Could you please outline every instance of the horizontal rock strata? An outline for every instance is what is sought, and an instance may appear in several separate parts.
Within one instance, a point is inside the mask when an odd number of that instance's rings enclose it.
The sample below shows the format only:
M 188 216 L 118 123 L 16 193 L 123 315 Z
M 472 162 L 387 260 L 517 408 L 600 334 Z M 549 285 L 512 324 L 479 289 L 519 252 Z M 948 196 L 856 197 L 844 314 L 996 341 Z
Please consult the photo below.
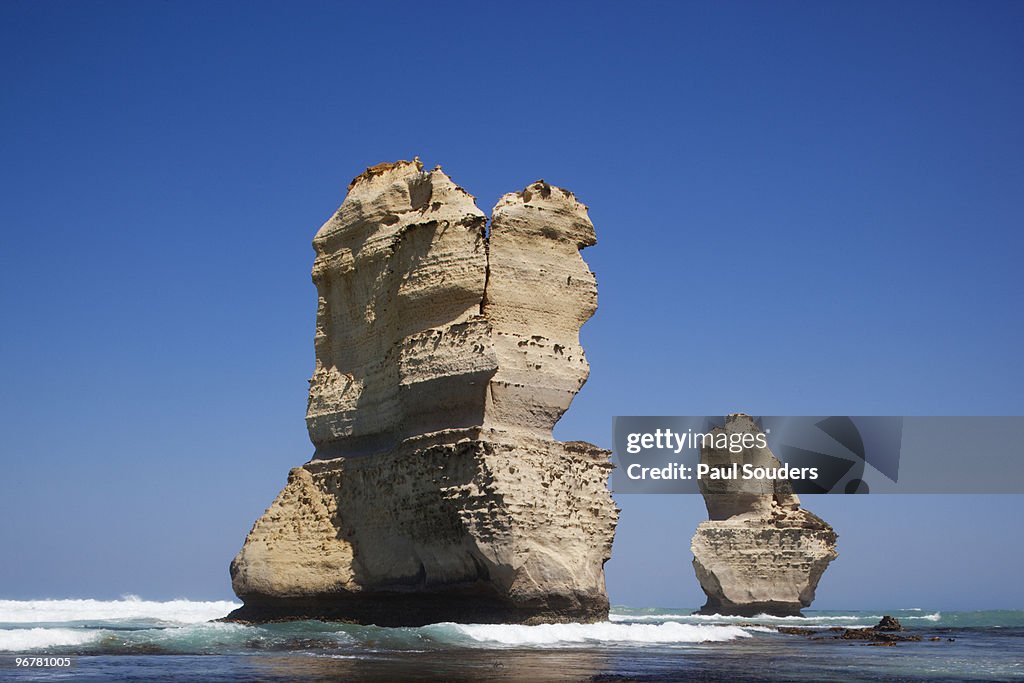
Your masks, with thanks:
M 377 165 L 355 179 L 343 204 L 315 235 L 313 279 L 317 287 L 316 366 L 310 385 L 307 423 L 315 458 L 290 473 L 287 486 L 255 525 L 231 567 L 233 588 L 244 603 L 230 618 L 251 621 L 316 618 L 388 625 L 417 625 L 443 621 L 528 623 L 601 620 L 608 615 L 603 566 L 609 556 L 618 512 L 608 492 L 609 453 L 590 444 L 554 442 L 550 432 L 588 376 L 589 368 L 579 342 L 579 329 L 596 309 L 596 283 L 578 250 L 596 242 L 586 209 L 572 194 L 541 181 L 499 200 L 490 226 L 472 198 L 438 168 L 426 173 L 417 161 Z

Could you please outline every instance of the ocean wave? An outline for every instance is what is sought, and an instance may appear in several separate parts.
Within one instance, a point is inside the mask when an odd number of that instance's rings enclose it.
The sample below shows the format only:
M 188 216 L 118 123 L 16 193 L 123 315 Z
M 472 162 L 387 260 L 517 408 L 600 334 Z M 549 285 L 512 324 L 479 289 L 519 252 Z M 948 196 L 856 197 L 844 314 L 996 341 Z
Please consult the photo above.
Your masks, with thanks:
M 687 614 L 656 613 L 648 614 L 625 614 L 609 613 L 609 621 L 614 623 L 631 622 L 656 621 L 664 621 L 690 619 L 696 618 L 695 615 Z
M 719 642 L 752 637 L 752 630 L 729 625 L 655 624 L 618 624 L 607 622 L 592 624 L 503 625 L 442 623 L 416 628 L 388 628 L 315 622 L 294 622 L 256 626 L 215 622 L 155 628 L 28 628 L 0 630 L 0 651 L 105 654 L 203 654 L 260 651 L 313 651 L 338 655 L 347 655 L 363 650 L 420 651 L 427 649 L 461 647 L 504 648 L 551 648 L 583 646 L 646 644 L 668 645 Z
M 188 600 L 154 601 L 143 600 L 133 596 L 127 596 L 121 600 L 107 601 L 88 599 L 65 599 L 18 601 L 14 600 L 0 600 L 0 623 L 45 623 L 126 620 L 148 620 L 176 624 L 200 623 L 223 617 L 241 605 L 230 601 L 192 601 Z
M 107 653 L 159 652 L 177 654 L 207 654 L 228 651 L 244 650 L 248 646 L 260 648 L 267 644 L 261 630 L 239 624 L 211 622 L 171 627 L 125 631 L 108 631 L 105 637 L 90 644 L 90 649 Z
M 703 624 L 736 624 L 740 625 L 753 623 L 782 624 L 797 624 L 808 627 L 819 625 L 835 625 L 851 626 L 855 622 L 871 621 L 870 625 L 876 624 L 884 615 L 849 614 L 794 616 L 775 616 L 764 614 L 758 614 L 752 617 L 714 614 L 706 615 L 691 613 L 683 614 L 670 612 L 634 614 L 613 612 L 608 619 L 615 623 L 660 622 L 694 623 Z M 938 622 L 942 617 L 940 612 L 922 615 L 906 615 L 898 614 L 906 610 L 897 610 L 896 613 L 901 621 L 912 621 L 916 620 Z
M 38 627 L 15 629 L 0 629 L 0 651 L 23 652 L 42 650 L 57 652 L 83 652 L 96 654 L 169 653 L 206 653 L 245 649 L 247 645 L 258 649 L 264 645 L 265 636 L 257 629 L 243 625 L 213 622 L 169 627 L 131 629 L 105 628 L 48 628 Z M 285 644 L 291 643 L 285 638 L 277 638 Z
M 869 620 L 876 621 L 882 619 L 883 615 L 866 615 L 862 614 L 848 615 L 821 615 L 799 616 L 773 616 L 765 614 L 758 614 L 748 620 L 775 622 L 791 622 L 801 624 L 819 622 L 849 622 Z M 938 621 L 941 617 L 941 613 L 937 613 L 920 616 L 899 616 L 899 620 L 917 620 Z M 708 619 L 728 619 L 733 618 L 720 615 L 711 615 Z M 736 617 L 740 619 L 748 619 L 741 617 Z
M 704 623 L 728 623 L 771 622 L 788 622 L 803 623 L 822 621 L 854 621 L 868 619 L 880 619 L 881 615 L 877 616 L 853 615 L 821 616 L 775 616 L 764 614 L 759 614 L 752 617 L 715 614 L 708 615 L 700 614 L 684 614 L 662 613 L 636 615 L 612 613 L 609 618 L 613 622 L 664 621 L 686 621 Z
M 714 642 L 722 642 L 751 636 L 744 629 L 734 626 L 701 625 L 670 622 L 659 624 L 627 624 L 604 622 L 593 624 L 545 624 L 529 626 L 520 625 L 462 624 L 445 623 L 424 628 L 433 636 L 444 636 L 443 630 L 450 630 L 477 643 L 492 645 L 549 647 L 579 644 L 620 643 L 642 643 L 675 644 Z
M 60 646 L 77 646 L 86 644 L 101 638 L 102 632 L 77 629 L 59 628 L 32 628 L 28 629 L 0 629 L 0 651 L 15 652 L 24 652 Z

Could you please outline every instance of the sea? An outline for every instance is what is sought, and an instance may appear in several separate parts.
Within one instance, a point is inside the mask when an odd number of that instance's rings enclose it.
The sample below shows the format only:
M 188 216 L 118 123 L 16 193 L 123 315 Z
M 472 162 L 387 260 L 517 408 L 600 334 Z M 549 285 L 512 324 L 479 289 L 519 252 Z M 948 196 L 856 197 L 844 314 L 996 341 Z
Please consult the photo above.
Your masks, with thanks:
M 923 608 L 858 611 L 806 611 L 804 617 L 733 617 L 697 615 L 686 609 L 614 607 L 607 623 L 528 626 L 442 623 L 415 628 L 390 628 L 309 621 L 261 625 L 242 625 L 215 621 L 240 605 L 227 601 L 151 601 L 130 596 L 117 600 L 0 600 L 0 680 L 21 681 L 531 681 L 1024 681 L 1024 611 L 936 611 Z M 831 638 L 832 628 L 874 626 L 884 613 L 896 616 L 919 641 L 880 646 Z M 812 629 L 811 636 L 780 633 L 782 625 Z

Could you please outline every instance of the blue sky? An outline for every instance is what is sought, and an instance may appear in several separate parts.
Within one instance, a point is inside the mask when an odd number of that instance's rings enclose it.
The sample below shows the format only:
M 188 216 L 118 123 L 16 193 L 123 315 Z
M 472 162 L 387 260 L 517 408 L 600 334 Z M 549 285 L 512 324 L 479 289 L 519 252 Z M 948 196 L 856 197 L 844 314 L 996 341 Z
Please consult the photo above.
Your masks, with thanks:
M 615 414 L 1024 414 L 1021 312 L 1024 182 L 1024 5 L 1017 3 L 460 3 L 20 2 L 0 3 L 0 227 L 0 304 L 5 315 L 0 344 L 0 548 L 0 597 L 229 597 L 227 565 L 251 525 L 283 484 L 287 471 L 312 455 L 303 421 L 315 310 L 310 239 L 342 200 L 347 182 L 369 164 L 415 156 L 443 167 L 489 211 L 500 195 L 540 178 L 571 189 L 590 207 L 600 243 L 584 253 L 599 280 L 600 310 L 582 331 L 593 374 L 555 434 L 608 446 Z M 1023 607 L 1018 496 L 816 497 L 805 502 L 840 531 L 840 555 L 821 583 L 816 607 Z M 689 564 L 689 539 L 704 510 L 699 497 L 620 495 L 623 517 L 607 576 L 614 603 L 697 607 L 703 598 Z

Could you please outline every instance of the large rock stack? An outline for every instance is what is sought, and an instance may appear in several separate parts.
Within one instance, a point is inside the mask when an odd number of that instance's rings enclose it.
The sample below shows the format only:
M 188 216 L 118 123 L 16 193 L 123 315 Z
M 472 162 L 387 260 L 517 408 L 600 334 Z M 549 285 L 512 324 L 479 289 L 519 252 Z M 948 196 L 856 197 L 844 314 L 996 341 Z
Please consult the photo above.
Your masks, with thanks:
M 230 618 L 249 621 L 313 618 L 393 625 L 418 625 L 440 621 L 529 623 L 602 620 L 608 615 L 603 566 L 609 557 L 618 512 L 608 491 L 609 453 L 585 442 L 554 442 L 551 432 L 590 372 L 579 341 L 579 328 L 596 310 L 596 281 L 578 252 L 596 241 L 586 209 L 571 193 L 540 181 L 499 200 L 489 224 L 470 196 L 438 168 L 426 173 L 418 161 L 376 165 L 353 180 L 344 203 L 316 234 L 313 279 L 319 294 L 315 341 L 316 367 L 311 381 L 306 425 L 316 450 L 312 461 L 291 471 L 286 487 L 254 526 L 231 566 L 233 588 L 244 603 Z
M 699 525 L 692 539 L 693 567 L 708 600 L 700 612 L 710 614 L 753 616 L 762 613 L 781 616 L 796 615 L 813 601 L 818 582 L 830 562 L 836 558 L 836 534 L 830 526 L 808 510 L 801 509 L 799 500 L 786 480 L 700 478 L 699 484 L 710 518 Z M 769 449 L 755 446 L 734 454 L 727 449 L 701 448 L 701 462 L 726 472 L 735 465 L 778 469 L 782 465 Z M 741 414 L 727 416 L 725 426 L 714 429 L 711 433 L 756 434 L 762 433 L 751 417 Z

